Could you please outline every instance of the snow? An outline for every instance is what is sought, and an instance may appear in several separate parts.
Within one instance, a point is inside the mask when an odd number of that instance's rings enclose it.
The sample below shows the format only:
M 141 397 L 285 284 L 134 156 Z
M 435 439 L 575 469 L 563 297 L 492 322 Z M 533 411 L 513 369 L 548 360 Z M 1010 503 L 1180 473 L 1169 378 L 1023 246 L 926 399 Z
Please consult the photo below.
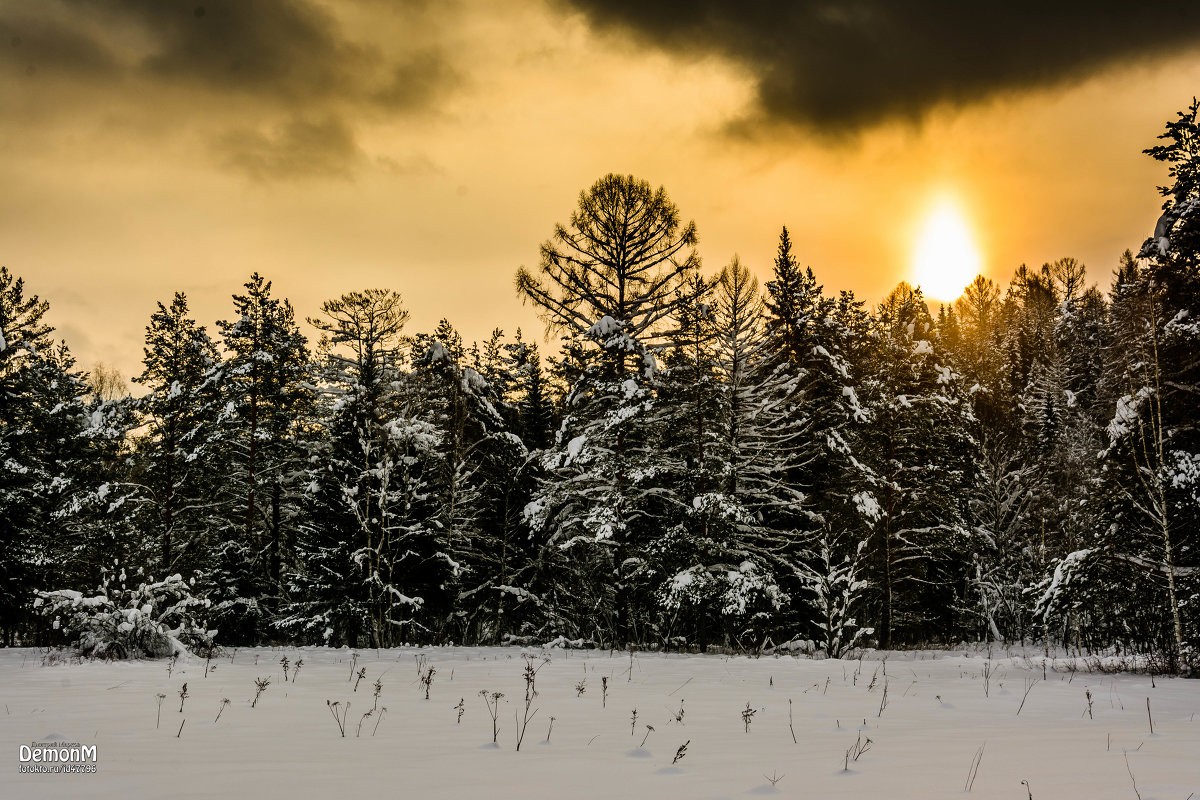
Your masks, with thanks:
M 1170 236 L 1177 223 L 1200 210 L 1200 199 L 1182 200 L 1177 197 L 1176 202 L 1162 213 L 1156 222 L 1153 236 L 1145 242 L 1139 254 L 1140 257 L 1148 257 L 1154 254 L 1161 256 L 1167 255 L 1170 249 Z
M 932 344 L 929 340 L 922 339 L 916 342 L 913 351 L 915 355 L 921 355 L 932 354 L 934 351 Z
M 853 495 L 852 499 L 859 513 L 866 519 L 872 522 L 877 521 L 882 515 L 882 509 L 875 497 L 868 492 L 861 492 Z
M 691 567 L 676 574 L 672 580 L 669 595 L 684 595 L 696 581 L 698 567 Z
M 1170 336 L 1177 336 L 1190 338 L 1194 338 L 1200 336 L 1200 321 L 1194 320 L 1188 322 L 1189 312 L 1186 308 L 1178 312 L 1164 327 L 1164 333 Z
M 523 651 L 515 648 L 452 648 L 376 650 L 261 648 L 234 650 L 213 661 L 206 678 L 204 660 L 183 656 L 168 676 L 167 661 L 89 662 L 44 666 L 36 649 L 0 649 L 0 749 L 9 759 L 0 776 L 0 796 L 29 798 L 138 796 L 159 785 L 175 800 L 220 797 L 442 797 L 723 798 L 772 793 L 765 776 L 782 775 L 778 794 L 808 798 L 961 798 L 973 757 L 984 746 L 971 798 L 1025 798 L 1024 780 L 1035 798 L 1133 798 L 1126 758 L 1143 799 L 1182 800 L 1200 789 L 1200 682 L 1088 672 L 1106 663 L 1043 658 L 1037 650 L 941 652 L 867 654 L 863 661 L 567 650 L 531 650 L 537 671 L 534 715 L 520 752 L 515 751 L 514 715 L 524 707 Z M 19 745 L 51 740 L 97 747 L 96 774 L 19 774 Z M 498 746 L 479 691 L 501 692 Z M 351 703 L 343 739 L 325 701 Z M 871 747 L 844 771 L 846 750 L 862 735 Z M 416 675 L 421 660 L 435 669 L 428 702 Z M 255 708 L 250 706 L 256 678 L 271 679 Z M 380 711 L 369 716 L 374 681 L 381 681 Z M 294 681 L 284 681 L 280 659 L 287 656 Z M 1155 734 L 1149 732 L 1145 698 L 1150 698 Z M 747 732 L 741 716 L 748 703 L 754 712 Z M 687 741 L 686 756 L 672 766 L 675 751 Z M 354 692 L 352 668 L 367 675 Z M 186 681 L 189 691 L 181 714 L 179 691 Z
M 863 422 L 867 421 L 867 415 L 866 411 L 861 405 L 855 389 L 851 386 L 844 386 L 842 390 L 843 397 L 847 399 L 853 419 L 857 422 Z
M 571 439 L 568 443 L 567 448 L 567 464 L 573 462 L 578 458 L 586 443 L 587 439 L 586 435 L 581 435 Z
M 0 329 L 0 353 L 7 349 L 7 343 L 3 333 L 3 329 Z
M 653 378 L 658 370 L 657 362 L 652 352 L 647 352 L 643 357 L 643 374 L 649 378 Z
M 1178 489 L 1190 489 L 1195 502 L 1200 502 L 1200 454 L 1173 450 L 1169 454 L 1171 460 L 1168 465 L 1167 474 L 1171 487 Z
M 1149 387 L 1143 387 L 1134 395 L 1125 395 L 1118 398 L 1115 413 L 1107 428 L 1107 433 L 1112 441 L 1117 441 L 1129 433 L 1135 427 L 1138 417 L 1141 403 L 1153 393 Z
M 599 338 L 605 338 L 613 335 L 621 330 L 621 324 L 609 315 L 604 315 L 600 320 L 595 323 L 588 329 L 587 334 L 592 337 Z
M 1039 610 L 1044 616 L 1048 615 L 1052 609 L 1055 601 L 1060 593 L 1070 582 L 1074 574 L 1085 564 L 1087 560 L 1095 551 L 1094 549 L 1082 549 L 1071 553 L 1057 563 L 1049 584 L 1035 605 L 1035 609 Z
M 488 382 L 472 368 L 467 367 L 462 370 L 462 386 L 465 391 L 476 393 L 484 393 L 489 387 Z
M 399 418 L 385 423 L 384 428 L 388 437 L 394 442 L 410 445 L 421 452 L 429 452 L 440 444 L 442 437 L 442 432 L 436 425 L 420 419 Z

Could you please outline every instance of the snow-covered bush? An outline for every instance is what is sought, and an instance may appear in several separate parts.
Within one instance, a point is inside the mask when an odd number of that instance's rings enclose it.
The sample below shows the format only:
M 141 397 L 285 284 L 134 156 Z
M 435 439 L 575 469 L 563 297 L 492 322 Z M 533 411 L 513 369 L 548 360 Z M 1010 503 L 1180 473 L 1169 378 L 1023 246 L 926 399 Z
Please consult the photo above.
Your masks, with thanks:
M 772 577 L 753 562 L 743 561 L 736 566 L 692 566 L 677 573 L 663 589 L 663 602 L 666 608 L 676 610 L 689 605 L 711 607 L 724 617 L 743 618 L 757 606 L 764 606 L 776 609 L 781 606 L 786 598 L 775 583 Z
M 859 604 L 869 583 L 859 578 L 859 562 L 865 543 L 860 542 L 852 559 L 847 556 L 840 563 L 834 559 L 830 542 L 822 539 L 820 553 L 813 566 L 800 564 L 796 573 L 813 596 L 807 601 L 817 616 L 816 628 L 821 632 L 819 642 L 829 658 L 840 658 L 860 644 L 861 639 L 874 633 L 874 629 L 860 626 L 851 614 L 853 608 Z
M 675 563 L 692 561 L 692 565 L 661 574 L 671 575 L 658 590 L 661 606 L 675 614 L 676 626 L 662 632 L 666 639 L 682 640 L 681 633 L 698 637 L 691 643 L 706 648 L 712 643 L 700 637 L 715 636 L 715 642 L 743 649 L 762 640 L 765 622 L 790 599 L 779 587 L 771 571 L 761 563 L 747 559 L 744 552 L 722 547 L 711 538 L 692 539 L 686 526 L 675 526 L 662 539 L 665 554 L 676 559 Z M 707 628 L 702 620 L 715 620 L 720 623 Z
M 81 656 L 103 658 L 155 658 L 172 656 L 187 650 L 197 653 L 207 653 L 211 647 L 217 631 L 207 629 L 200 616 L 209 606 L 209 600 L 194 597 L 189 586 L 178 573 L 163 580 L 140 583 L 136 588 L 126 588 L 126 572 L 117 565 L 111 570 L 104 570 L 102 584 L 91 597 L 74 590 L 35 591 L 34 607 L 39 614 L 51 621 L 54 628 L 62 631 Z
M 1084 549 L 1070 553 L 1064 558 L 1055 560 L 1052 574 L 1040 583 L 1035 590 L 1041 593 L 1034 604 L 1033 613 L 1049 628 L 1055 618 L 1064 619 L 1070 612 L 1079 610 L 1081 606 L 1081 595 L 1085 594 L 1093 580 L 1094 563 L 1098 554 L 1095 549 Z

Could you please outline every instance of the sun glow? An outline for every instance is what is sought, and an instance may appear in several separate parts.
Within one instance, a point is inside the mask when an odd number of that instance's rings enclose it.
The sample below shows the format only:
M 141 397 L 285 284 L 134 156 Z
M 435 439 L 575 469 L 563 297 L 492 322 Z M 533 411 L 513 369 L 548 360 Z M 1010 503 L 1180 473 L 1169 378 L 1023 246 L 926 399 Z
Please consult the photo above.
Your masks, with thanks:
M 955 300 L 980 271 L 981 259 L 967 224 L 958 206 L 950 200 L 942 200 L 927 216 L 916 241 L 912 264 L 914 281 L 923 291 L 927 298 L 945 301 Z

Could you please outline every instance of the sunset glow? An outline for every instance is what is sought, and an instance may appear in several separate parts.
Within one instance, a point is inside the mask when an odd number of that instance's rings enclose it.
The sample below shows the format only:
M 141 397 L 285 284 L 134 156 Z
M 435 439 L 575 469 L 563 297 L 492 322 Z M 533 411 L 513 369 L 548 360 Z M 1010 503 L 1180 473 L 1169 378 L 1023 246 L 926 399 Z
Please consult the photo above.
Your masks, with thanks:
M 681 31 L 657 32 L 658 17 L 591 2 L 531 3 L 501 13 L 486 1 L 381 4 L 362 0 L 116 4 L 109 12 L 50 0 L 16 5 L 4 21 L 0 129 L 8 156 L 0 159 L 2 262 L 52 302 L 49 319 L 85 369 L 104 361 L 128 377 L 141 371 L 142 334 L 156 303 L 185 291 L 198 320 L 209 326 L 228 315 L 229 298 L 255 269 L 269 277 L 303 319 L 348 288 L 383 287 L 402 293 L 417 331 L 449 319 L 469 341 L 486 339 L 496 326 L 541 336 L 542 324 L 511 290 L 512 270 L 537 263 L 539 245 L 586 187 L 605 173 L 634 174 L 666 189 L 699 230 L 699 254 L 711 272 L 736 253 L 761 282 L 768 280 L 779 228 L 788 225 L 803 261 L 829 291 L 849 290 L 873 305 L 902 280 L 922 284 L 928 296 L 956 296 L 978 266 L 967 252 L 985 250 L 987 277 L 1005 282 L 1016 267 L 1072 255 L 1100 282 L 1155 224 L 1159 172 L 1140 152 L 1200 81 L 1200 59 L 1167 39 L 1187 40 L 1187 28 L 1120 25 L 1088 33 L 1093 64 L 1077 65 L 1064 53 L 1016 20 L 987 34 L 1029 48 L 1004 65 L 973 66 L 969 32 L 941 31 L 958 23 L 942 14 L 901 16 L 948 44 L 946 52 L 907 41 L 887 50 L 844 43 L 875 41 L 868 21 L 900 12 L 873 0 L 856 24 L 807 15 L 802 3 L 783 16 L 743 16 L 732 4 L 711 17 L 680 12 Z M 913 186 L 970 185 L 970 211 L 930 215 L 932 261 L 913 259 L 927 210 Z M 881 210 L 913 207 L 914 217 Z
M 922 225 L 915 245 L 912 264 L 914 283 L 922 288 L 928 299 L 951 301 L 958 297 L 964 288 L 981 269 L 981 259 L 971 231 L 958 206 L 949 200 L 943 200 L 928 215 Z

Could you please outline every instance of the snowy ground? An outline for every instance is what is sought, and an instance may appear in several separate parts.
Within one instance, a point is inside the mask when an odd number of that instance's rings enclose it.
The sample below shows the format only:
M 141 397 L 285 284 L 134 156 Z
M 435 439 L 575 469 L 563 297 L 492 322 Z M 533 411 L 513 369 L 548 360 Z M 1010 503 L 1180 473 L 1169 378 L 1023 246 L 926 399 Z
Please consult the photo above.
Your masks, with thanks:
M 226 654 L 206 678 L 204 660 L 183 658 L 168 677 L 166 662 L 43 664 L 37 650 L 0 650 L 0 797 L 272 797 L 567 798 L 714 798 L 764 794 L 811 798 L 1088 798 L 1183 800 L 1200 794 L 1200 682 L 1080 672 L 1054 661 L 1044 675 L 1040 660 L 951 653 L 895 654 L 884 662 L 707 656 L 551 651 L 536 677 L 535 715 L 518 753 L 513 715 L 524 710 L 523 651 L 515 649 L 441 648 L 357 652 L 367 676 L 353 692 L 350 650 L 261 648 Z M 20 745 L 54 740 L 97 746 L 96 774 L 21 774 Z M 502 692 L 498 746 L 480 691 Z M 344 739 L 325 701 L 351 704 Z M 435 669 L 428 702 L 418 678 L 419 655 Z M 362 719 L 378 678 L 385 715 Z M 280 658 L 304 662 L 296 681 L 284 683 Z M 845 770 L 846 748 L 870 738 L 870 747 Z M 256 677 L 272 680 L 254 709 L 250 705 Z M 963 789 L 981 747 L 973 791 Z M 189 693 L 181 714 L 179 691 L 186 681 Z M 686 755 L 672 767 L 677 748 L 687 742 Z M 748 703 L 753 712 L 747 731 L 742 717 Z M 607 704 L 602 697 L 602 677 L 608 677 Z M 158 693 L 165 694 L 158 722 Z

